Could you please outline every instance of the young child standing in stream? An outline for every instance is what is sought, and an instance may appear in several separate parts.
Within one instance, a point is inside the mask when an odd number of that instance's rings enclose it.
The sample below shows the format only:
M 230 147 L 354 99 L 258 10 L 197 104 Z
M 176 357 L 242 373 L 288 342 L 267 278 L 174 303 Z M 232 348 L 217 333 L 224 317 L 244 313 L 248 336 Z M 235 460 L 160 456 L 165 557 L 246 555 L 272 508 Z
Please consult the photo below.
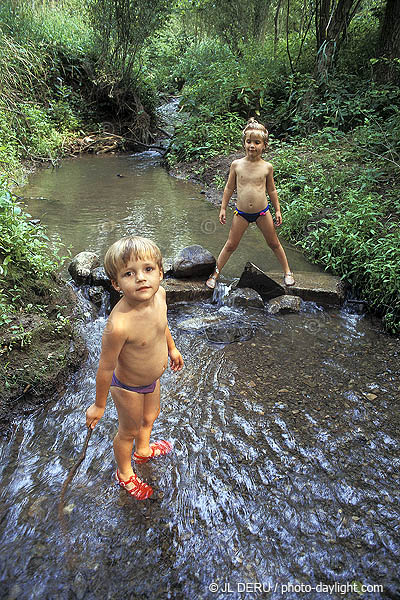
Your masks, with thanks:
M 231 165 L 229 175 L 224 191 L 219 216 L 219 220 L 222 225 L 226 224 L 226 209 L 234 191 L 237 189 L 237 206 L 234 214 L 228 239 L 218 257 L 215 270 L 205 283 L 209 288 L 214 289 L 220 272 L 238 245 L 249 224 L 255 222 L 262 233 L 267 243 L 275 254 L 283 270 L 284 285 L 291 286 L 295 283 L 293 275 L 290 270 L 286 255 L 276 233 L 273 221 L 266 198 L 267 193 L 275 211 L 276 226 L 280 226 L 282 222 L 280 206 L 273 176 L 273 168 L 271 164 L 263 160 L 262 154 L 266 148 L 268 140 L 268 130 L 254 119 L 250 119 L 242 133 L 242 141 L 246 154 L 243 158 L 233 161 Z
M 115 477 L 120 486 L 136 499 L 143 500 L 150 497 L 153 492 L 152 487 L 140 479 L 133 471 L 131 461 L 133 447 L 135 443 L 134 462 L 143 463 L 169 453 L 172 449 L 171 443 L 164 440 L 149 443 L 153 425 L 160 411 L 160 378 L 167 367 L 169 354 L 172 371 L 182 370 L 184 360 L 175 345 L 168 327 L 167 318 L 166 291 L 159 285 L 163 277 L 161 251 L 150 239 L 132 235 L 116 242 L 107 251 L 104 261 L 105 269 L 115 289 L 124 294 L 110 314 L 102 339 L 102 349 L 96 379 L 96 401 L 86 410 L 86 425 L 93 429 L 104 414 L 108 394 L 110 390 L 118 415 L 118 430 L 113 443 L 115 459 L 118 466 Z

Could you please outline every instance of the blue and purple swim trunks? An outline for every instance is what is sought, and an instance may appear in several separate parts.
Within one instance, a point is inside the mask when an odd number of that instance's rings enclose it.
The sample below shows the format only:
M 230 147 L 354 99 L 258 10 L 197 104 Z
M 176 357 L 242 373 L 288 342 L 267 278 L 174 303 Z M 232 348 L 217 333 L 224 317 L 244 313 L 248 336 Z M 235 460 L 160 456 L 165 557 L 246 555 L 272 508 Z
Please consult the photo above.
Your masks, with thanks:
M 118 387 L 125 390 L 143 394 L 152 393 L 154 390 L 156 386 L 157 382 L 157 380 L 152 383 L 149 385 L 141 387 L 135 387 L 124 384 L 118 380 L 114 372 L 113 374 L 111 384 L 111 386 Z
M 248 213 L 241 211 L 236 208 L 234 212 L 235 215 L 238 215 L 242 217 L 250 223 L 256 222 L 259 217 L 264 215 L 268 212 L 269 208 L 269 202 L 266 207 L 266 208 L 261 211 L 254 213 Z

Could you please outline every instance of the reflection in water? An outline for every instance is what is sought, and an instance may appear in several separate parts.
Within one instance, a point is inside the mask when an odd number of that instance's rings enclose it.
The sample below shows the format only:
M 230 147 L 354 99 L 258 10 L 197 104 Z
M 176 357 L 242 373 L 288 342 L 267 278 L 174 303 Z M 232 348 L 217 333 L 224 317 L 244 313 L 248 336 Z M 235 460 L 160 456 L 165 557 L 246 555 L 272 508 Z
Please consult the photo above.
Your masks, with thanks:
M 93 400 L 101 336 L 106 321 L 104 315 L 84 325 L 90 354 L 87 362 L 71 381 L 63 397 L 21 420 L 3 439 L 0 452 L 1 478 L 1 599 L 172 599 L 279 598 L 298 599 L 357 598 L 359 594 L 335 592 L 298 593 L 293 586 L 382 584 L 384 591 L 367 593 L 363 599 L 397 598 L 399 593 L 399 429 L 399 342 L 382 334 L 370 320 L 341 311 L 324 311 L 305 303 L 300 314 L 268 317 L 262 309 L 235 310 L 235 318 L 252 325 L 256 334 L 251 340 L 224 346 L 210 343 L 203 334 L 191 334 L 178 325 L 187 318 L 205 316 L 222 309 L 210 304 L 182 304 L 169 310 L 171 332 L 186 361 L 184 370 L 177 374 L 167 371 L 162 378 L 162 411 L 155 424 L 154 437 L 172 440 L 175 450 L 165 458 L 138 466 L 138 473 L 156 489 L 152 498 L 140 504 L 115 485 L 112 440 L 117 428 L 117 416 L 112 401 L 92 436 L 85 461 L 67 491 L 65 509 L 73 553 L 68 554 L 56 514 L 62 485 L 85 440 L 85 409 Z M 271 592 L 251 592 L 256 582 Z M 174 229 L 170 248 L 182 240 Z M 95 243 L 109 245 L 105 235 Z

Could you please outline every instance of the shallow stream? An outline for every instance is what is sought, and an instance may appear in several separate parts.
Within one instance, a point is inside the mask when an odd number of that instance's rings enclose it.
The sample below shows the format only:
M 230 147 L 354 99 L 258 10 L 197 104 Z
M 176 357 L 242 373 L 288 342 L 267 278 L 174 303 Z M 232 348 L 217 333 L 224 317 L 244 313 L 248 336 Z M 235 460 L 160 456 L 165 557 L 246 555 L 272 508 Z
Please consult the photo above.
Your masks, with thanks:
M 64 396 L 17 422 L 0 442 L 1 599 L 136 599 L 315 598 L 400 598 L 399 556 L 400 552 L 400 418 L 399 341 L 381 333 L 379 322 L 343 309 L 324 311 L 312 303 L 305 303 L 300 314 L 268 316 L 261 310 L 240 310 L 203 303 L 177 305 L 169 310 L 170 329 L 186 363 L 179 375 L 169 371 L 162 377 L 162 411 L 154 426 L 154 439 L 170 439 L 175 446 L 171 456 L 137 467 L 139 475 L 154 486 L 154 497 L 144 502 L 135 501 L 115 485 L 112 440 L 117 428 L 117 415 L 110 399 L 105 416 L 93 432 L 86 459 L 66 493 L 67 538 L 59 525 L 57 510 L 61 487 L 85 440 L 84 411 L 93 400 L 101 334 L 107 320 L 104 313 L 83 326 L 90 358 L 69 383 Z M 186 244 L 199 243 L 216 253 L 227 236 L 211 230 L 218 212 L 204 200 L 197 187 L 167 176 L 151 153 L 132 157 L 87 157 L 66 163 L 60 170 L 37 173 L 24 195 L 48 199 L 28 202 L 31 215 L 40 218 L 76 252 L 87 248 L 103 254 L 106 247 L 121 235 L 134 230 L 158 240 L 165 256 L 171 256 Z M 252 326 L 254 334 L 250 340 L 224 346 L 213 345 L 203 335 L 185 332 L 179 324 L 190 316 L 206 316 L 220 309 Z M 236 276 L 249 258 L 267 270 L 274 260 L 256 231 L 250 231 L 225 275 Z M 289 258 L 299 260 L 293 270 L 315 270 L 294 250 Z M 80 172 L 80 180 L 68 175 L 69 165 Z M 119 166 L 114 176 L 105 174 L 112 164 Z M 362 585 L 371 586 L 361 597 Z

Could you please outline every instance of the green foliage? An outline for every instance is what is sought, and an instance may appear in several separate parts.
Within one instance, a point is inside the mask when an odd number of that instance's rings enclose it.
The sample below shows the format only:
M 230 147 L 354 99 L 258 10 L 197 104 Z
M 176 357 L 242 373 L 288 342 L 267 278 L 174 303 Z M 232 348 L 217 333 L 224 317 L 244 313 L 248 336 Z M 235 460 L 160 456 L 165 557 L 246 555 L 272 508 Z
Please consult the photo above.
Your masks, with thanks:
M 255 40 L 260 42 L 264 33 L 268 17 L 268 9 L 270 4 L 268 0 L 241 0 L 240 2 L 229 0 L 221 0 L 217 3 L 209 0 L 201 0 L 192 5 L 192 10 L 199 21 L 201 21 L 207 32 L 214 32 L 218 38 L 225 43 L 237 54 L 241 51 L 246 44 Z
M 136 66 L 136 59 L 143 46 L 145 41 L 161 23 L 170 10 L 171 4 L 166 0 L 153 0 L 149 2 L 145 0 L 88 0 L 90 15 L 96 37 L 96 43 L 100 50 L 99 60 L 102 71 L 115 75 L 126 85 L 132 78 L 133 71 Z
M 16 199 L 6 187 L 4 182 L 0 182 L 0 325 L 8 320 L 9 314 L 24 306 L 30 287 L 36 287 L 44 284 L 59 267 L 63 259 L 58 254 L 59 246 L 54 250 L 49 250 L 49 241 L 44 230 L 41 226 L 34 226 L 29 221 L 30 215 L 25 214 Z
M 156 30 L 147 42 L 141 53 L 142 57 L 142 71 L 144 79 L 152 89 L 161 94 L 173 94 L 180 90 L 183 84 L 183 79 L 182 70 L 180 64 L 181 59 L 193 41 L 193 38 L 185 32 L 177 16 L 170 17 L 161 28 Z
M 178 68 L 179 77 L 185 81 L 182 93 L 181 107 L 194 115 L 202 115 L 207 119 L 215 115 L 220 115 L 229 110 L 229 104 L 234 88 L 238 86 L 238 65 L 235 57 L 228 46 L 210 38 L 206 38 L 199 43 L 190 46 L 182 58 Z
M 69 136 L 81 127 L 80 113 L 83 103 L 75 78 L 80 76 L 80 68 L 87 52 L 90 39 L 79 12 L 73 13 L 68 3 L 64 12 L 48 6 L 5 1 L 0 8 L 0 70 L 2 74 L 0 105 L 0 159 L 3 173 L 14 176 L 20 173 L 19 161 L 24 158 L 51 160 L 63 152 L 64 145 Z
M 400 202 L 396 193 L 381 195 L 382 182 L 396 175 L 396 168 L 382 158 L 368 162 L 363 156 L 364 165 L 360 171 L 359 157 L 352 142 L 347 147 L 347 139 L 333 130 L 325 130 L 301 145 L 292 146 L 283 144 L 273 146 L 278 188 L 284 216 L 283 233 L 290 240 L 300 246 L 312 261 L 320 264 L 345 280 L 367 300 L 372 310 L 382 315 L 385 328 L 392 333 L 400 333 Z M 353 161 L 347 161 L 348 155 Z
M 237 150 L 241 144 L 241 131 L 243 128 L 243 122 L 238 115 L 231 113 L 227 113 L 223 116 L 219 116 L 209 122 L 204 122 L 201 118 L 192 117 L 182 124 L 177 127 L 173 143 L 171 146 L 168 156 L 169 163 L 174 164 L 180 161 L 189 161 L 195 159 L 205 160 L 219 154 L 226 154 L 233 150 Z

